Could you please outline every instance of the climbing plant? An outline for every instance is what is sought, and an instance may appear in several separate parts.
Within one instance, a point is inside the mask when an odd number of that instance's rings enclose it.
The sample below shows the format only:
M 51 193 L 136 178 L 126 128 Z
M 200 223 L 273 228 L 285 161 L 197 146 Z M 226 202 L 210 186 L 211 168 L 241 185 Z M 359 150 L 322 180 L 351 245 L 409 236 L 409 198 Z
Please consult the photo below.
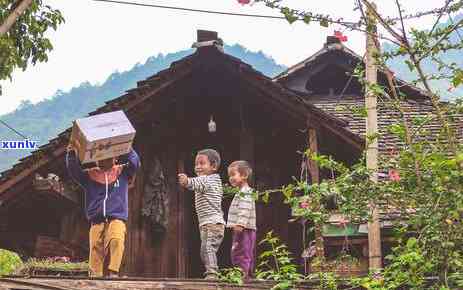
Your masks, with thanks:
M 362 31 L 382 41 L 390 42 L 392 48 L 386 51 L 377 50 L 375 60 L 379 70 L 387 76 L 384 84 L 373 84 L 365 81 L 363 67 L 359 67 L 353 74 L 363 85 L 366 90 L 371 91 L 378 97 L 380 105 L 394 112 L 397 120 L 385 129 L 398 141 L 383 150 L 379 158 L 379 172 L 373 172 L 367 168 L 364 154 L 357 164 L 348 167 L 327 156 L 322 156 L 309 151 L 305 153 L 322 168 L 336 172 L 336 177 L 312 185 L 305 180 L 298 180 L 280 189 L 295 215 L 312 221 L 316 224 L 325 223 L 330 212 L 323 202 L 328 196 L 336 196 L 338 210 L 345 218 L 346 223 L 367 223 L 371 218 L 370 202 L 374 200 L 380 212 L 393 216 L 396 244 L 391 254 L 386 257 L 386 265 L 381 273 L 373 273 L 367 277 L 353 280 L 351 284 L 369 289 L 457 289 L 462 286 L 463 268 L 463 152 L 461 144 L 461 128 L 455 125 L 463 121 L 463 103 L 461 99 L 445 102 L 440 99 L 440 91 L 433 86 L 432 80 L 445 79 L 451 84 L 449 90 L 455 89 L 463 84 L 463 68 L 458 63 L 446 61 L 443 55 L 450 51 L 462 51 L 463 40 L 459 30 L 463 25 L 463 18 L 454 21 L 452 15 L 462 11 L 463 1 L 447 0 L 444 5 L 428 11 L 406 14 L 400 0 L 394 0 L 397 10 L 396 17 L 385 17 L 368 0 L 357 0 L 353 8 L 359 11 L 359 21 L 347 22 L 339 18 L 310 11 L 300 11 L 284 5 L 282 0 L 255 0 L 281 12 L 290 24 L 299 21 L 309 24 L 316 22 L 323 26 L 341 25 L 347 30 Z M 403 84 L 387 66 L 387 62 L 397 58 L 401 59 L 416 78 L 411 82 L 417 86 L 414 94 L 421 94 L 426 101 L 414 106 L 427 106 L 432 108 L 426 116 L 416 116 L 410 112 L 410 99 L 416 97 L 403 90 Z M 424 31 L 407 26 L 406 21 L 424 16 L 435 16 L 435 23 Z M 374 29 L 366 20 L 366 9 L 370 12 L 380 29 Z M 351 107 L 352 112 L 366 117 L 366 109 Z M 365 136 L 366 142 L 382 138 L 380 133 Z M 424 62 L 436 64 L 437 70 L 426 71 Z M 259 193 L 264 201 L 275 191 Z M 336 36 L 342 42 L 348 39 L 339 31 Z M 372 175 L 379 175 L 379 182 L 372 181 Z M 439 22 L 444 17 L 449 18 L 446 23 Z

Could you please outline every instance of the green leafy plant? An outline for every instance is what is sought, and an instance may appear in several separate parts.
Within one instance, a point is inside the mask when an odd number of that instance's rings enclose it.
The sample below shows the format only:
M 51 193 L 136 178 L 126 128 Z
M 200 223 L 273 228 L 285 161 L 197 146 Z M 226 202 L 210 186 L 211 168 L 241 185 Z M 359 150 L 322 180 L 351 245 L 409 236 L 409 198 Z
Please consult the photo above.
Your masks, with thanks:
M 23 264 L 22 260 L 21 259 L 18 254 L 15 253 L 4 249 L 0 249 L 0 276 L 12 274 L 15 270 Z
M 435 264 L 431 261 L 427 259 L 422 249 L 415 238 L 410 238 L 406 243 L 395 248 L 394 247 L 393 254 L 386 257 L 390 262 L 381 275 L 369 275 L 369 277 L 353 279 L 353 284 L 357 286 L 361 286 L 366 289 L 384 290 L 401 289 L 403 288 L 412 290 L 425 289 L 427 286 L 426 276 L 432 273 Z
M 244 275 L 242 269 L 237 267 L 232 267 L 234 268 L 229 268 L 221 269 L 219 273 L 219 280 L 226 283 L 241 285 L 243 284 L 243 279 Z
M 314 275 L 314 276 L 318 278 L 320 283 L 318 289 L 323 290 L 337 290 L 338 288 L 338 284 L 336 276 L 332 273 L 328 272 L 320 272 Z
M 44 35 L 52 29 L 56 30 L 59 25 L 64 22 L 64 18 L 59 10 L 53 9 L 41 0 L 34 0 L 25 12 L 20 15 L 8 32 L 0 36 L 0 80 L 11 79 L 12 72 L 16 68 L 20 68 L 24 71 L 30 63 L 35 64 L 38 62 L 46 62 L 48 59 L 48 54 L 53 48 L 50 40 Z M 8 0 L 0 0 L 0 23 L 3 23 L 8 16 L 16 7 L 20 1 Z
M 453 102 L 441 102 L 439 89 L 433 86 L 435 80 L 446 81 L 449 92 L 463 86 L 463 69 L 460 62 L 452 61 L 445 57 L 449 53 L 460 54 L 463 47 L 463 37 L 459 31 L 463 26 L 462 1 L 446 1 L 445 5 L 417 15 L 405 15 L 402 0 L 393 1 L 397 9 L 396 18 L 384 15 L 368 0 L 355 1 L 355 8 L 360 14 L 360 20 L 354 23 L 348 23 L 330 15 L 321 15 L 313 11 L 300 11 L 287 6 L 284 1 L 258 0 L 268 6 L 279 10 L 290 23 L 297 21 L 308 23 L 318 22 L 323 26 L 335 23 L 351 30 L 359 30 L 389 43 L 387 51 L 373 50 L 375 61 L 379 72 L 385 76 L 377 83 L 370 83 L 366 81 L 363 63 L 354 71 L 354 75 L 367 92 L 377 96 L 379 106 L 396 117 L 389 127 L 365 136 L 366 143 L 383 138 L 386 130 L 396 139 L 388 153 L 382 151 L 378 159 L 379 173 L 367 168 L 364 154 L 358 163 L 348 168 L 326 157 L 307 153 L 322 168 L 336 172 L 336 177 L 313 185 L 306 185 L 304 179 L 284 187 L 282 191 L 294 214 L 312 221 L 319 227 L 329 214 L 323 203 L 323 198 L 331 192 L 337 196 L 337 210 L 353 223 L 365 223 L 371 220 L 371 200 L 382 214 L 393 217 L 396 242 L 400 245 L 387 257 L 383 272 L 363 279 L 361 285 L 368 289 L 397 289 L 402 287 L 409 289 L 448 289 L 460 287 L 463 264 L 463 149 L 460 129 L 463 100 L 459 99 Z M 400 62 L 406 66 L 412 83 L 422 90 L 404 90 L 402 83 L 386 65 L 392 61 Z M 435 23 L 425 31 L 410 27 L 405 21 L 425 15 L 435 16 Z M 361 108 L 341 108 L 352 111 L 354 115 L 364 117 L 366 112 Z M 413 107 L 428 112 L 425 116 L 415 116 Z M 379 29 L 374 28 L 366 13 L 373 18 Z M 415 104 L 414 100 L 419 94 L 422 100 Z M 449 20 L 444 23 L 439 21 L 447 15 Z M 380 182 L 371 181 L 379 175 Z M 453 20 L 454 12 L 459 18 Z M 386 33 L 376 33 L 382 29 Z M 390 147 L 387 141 L 382 144 Z M 317 247 L 321 250 L 321 242 Z
M 268 232 L 263 240 L 258 244 L 266 247 L 268 249 L 259 255 L 259 263 L 257 268 L 256 278 L 261 279 L 274 281 L 277 283 L 271 288 L 282 290 L 287 289 L 291 289 L 295 286 L 296 282 L 303 280 L 303 275 L 299 274 L 297 267 L 292 261 L 292 259 L 286 245 L 282 244 L 279 238 L 274 236 L 272 232 Z

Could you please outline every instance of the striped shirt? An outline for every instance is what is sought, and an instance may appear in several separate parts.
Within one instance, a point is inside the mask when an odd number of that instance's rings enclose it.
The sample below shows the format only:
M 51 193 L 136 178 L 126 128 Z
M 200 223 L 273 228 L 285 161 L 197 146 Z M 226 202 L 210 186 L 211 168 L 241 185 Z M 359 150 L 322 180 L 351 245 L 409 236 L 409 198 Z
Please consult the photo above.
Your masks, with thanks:
M 247 186 L 240 189 L 241 194 L 235 194 L 235 195 L 229 209 L 227 227 L 232 227 L 237 225 L 242 226 L 247 229 L 256 230 L 256 210 L 255 201 L 251 195 L 252 189 Z
M 210 223 L 215 224 L 225 224 L 221 205 L 223 193 L 222 182 L 219 174 L 212 174 L 210 175 L 200 176 L 192 178 L 188 178 L 187 188 L 195 192 L 195 207 L 198 218 L 199 226 Z

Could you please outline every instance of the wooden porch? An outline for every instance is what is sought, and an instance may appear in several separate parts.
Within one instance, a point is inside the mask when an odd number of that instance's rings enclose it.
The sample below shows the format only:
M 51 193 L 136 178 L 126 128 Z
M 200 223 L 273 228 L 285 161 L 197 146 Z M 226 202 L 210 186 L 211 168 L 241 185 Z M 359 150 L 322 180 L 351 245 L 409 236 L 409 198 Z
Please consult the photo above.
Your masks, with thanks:
M 98 290 L 102 289 L 111 290 L 121 289 L 128 290 L 146 290 L 151 289 L 178 290 L 234 290 L 238 289 L 243 290 L 257 290 L 270 289 L 274 284 L 270 282 L 253 280 L 241 285 L 223 283 L 218 281 L 208 281 L 201 279 L 170 279 L 166 278 L 162 279 L 135 278 L 105 279 L 94 278 L 92 279 L 77 277 L 60 278 L 35 276 L 33 277 L 10 277 L 0 278 L 0 289 L 29 290 Z M 312 289 L 317 289 L 318 280 L 311 283 L 304 283 L 293 290 Z M 338 289 L 348 289 L 342 286 Z

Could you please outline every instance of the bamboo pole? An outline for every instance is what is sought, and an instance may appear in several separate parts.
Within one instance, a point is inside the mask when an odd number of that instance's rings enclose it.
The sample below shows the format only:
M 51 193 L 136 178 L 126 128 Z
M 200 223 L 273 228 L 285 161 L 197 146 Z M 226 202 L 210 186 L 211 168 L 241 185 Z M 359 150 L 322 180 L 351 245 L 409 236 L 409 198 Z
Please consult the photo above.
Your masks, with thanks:
M 367 147 L 366 158 L 367 168 L 373 171 L 371 178 L 372 182 L 377 182 L 378 160 L 378 140 L 377 136 L 378 132 L 377 117 L 377 97 L 371 89 L 367 87 L 365 103 L 367 113 L 366 128 L 366 136 Z M 372 215 L 371 221 L 368 224 L 369 263 L 369 270 L 375 272 L 382 268 L 381 238 L 379 214 L 375 203 L 371 200 L 370 207 Z M 366 80 L 369 85 L 373 85 L 377 83 L 377 69 L 375 57 L 378 50 L 374 36 L 376 33 L 376 21 L 369 6 L 367 10 L 367 20 L 368 24 L 366 38 L 367 36 L 366 45 Z M 373 8 L 376 10 L 376 5 L 372 3 Z
M 33 0 L 22 0 L 20 4 L 12 11 L 1 25 L 0 28 L 0 36 L 1 36 L 8 32 L 9 30 L 24 11 L 32 4 Z

